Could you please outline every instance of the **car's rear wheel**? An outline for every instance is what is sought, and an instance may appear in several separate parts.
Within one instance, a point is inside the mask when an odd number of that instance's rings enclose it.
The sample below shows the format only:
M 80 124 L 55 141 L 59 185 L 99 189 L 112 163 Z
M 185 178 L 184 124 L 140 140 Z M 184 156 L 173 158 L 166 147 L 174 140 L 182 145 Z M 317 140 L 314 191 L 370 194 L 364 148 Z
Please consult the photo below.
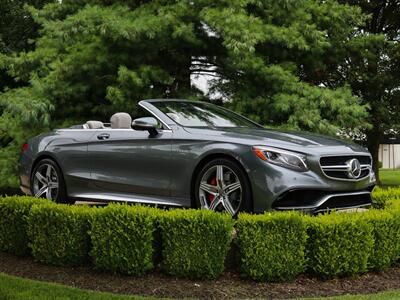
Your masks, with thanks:
M 65 182 L 64 183 L 63 175 L 59 167 L 53 160 L 49 159 L 43 159 L 36 164 L 32 173 L 31 180 L 31 192 L 35 197 L 46 198 L 49 200 L 59 203 L 71 203 L 67 198 Z
M 245 173 L 238 163 L 228 159 L 221 158 L 212 160 L 203 167 L 197 177 L 195 185 L 195 198 L 197 206 L 206 209 L 217 211 L 226 211 L 234 216 L 240 211 L 249 211 L 251 207 L 251 192 L 247 177 Z

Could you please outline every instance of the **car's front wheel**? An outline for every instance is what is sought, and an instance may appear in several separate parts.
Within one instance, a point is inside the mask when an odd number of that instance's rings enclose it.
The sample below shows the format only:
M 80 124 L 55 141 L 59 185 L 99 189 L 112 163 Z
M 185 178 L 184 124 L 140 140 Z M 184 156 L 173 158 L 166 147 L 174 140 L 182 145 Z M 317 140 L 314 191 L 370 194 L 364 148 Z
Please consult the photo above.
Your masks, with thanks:
M 251 197 L 250 186 L 246 175 L 238 163 L 228 159 L 221 158 L 212 160 L 203 167 L 197 177 L 195 185 L 195 198 L 197 206 L 199 207 L 216 211 L 226 211 L 234 216 L 240 211 L 248 211 L 251 207 Z
M 65 185 L 62 173 L 59 167 L 53 160 L 49 159 L 43 159 L 36 164 L 32 173 L 31 178 L 31 191 L 33 196 L 47 199 L 59 203 L 70 203 L 67 198 Z

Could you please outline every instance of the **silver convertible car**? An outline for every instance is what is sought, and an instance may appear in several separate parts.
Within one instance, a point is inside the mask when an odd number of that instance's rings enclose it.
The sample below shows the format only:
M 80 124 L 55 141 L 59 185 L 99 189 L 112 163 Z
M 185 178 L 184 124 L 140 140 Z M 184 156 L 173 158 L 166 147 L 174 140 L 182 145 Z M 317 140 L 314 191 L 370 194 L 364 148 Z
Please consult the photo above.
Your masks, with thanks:
M 300 210 L 314 213 L 331 209 L 344 209 L 370 206 L 372 200 L 370 194 L 375 184 L 371 155 L 364 147 L 332 138 L 308 133 L 270 130 L 246 118 L 226 109 L 208 103 L 171 99 L 165 100 L 141 100 L 134 121 L 128 113 L 115 113 L 108 123 L 89 121 L 85 124 L 57 130 L 32 138 L 23 145 L 19 163 L 21 188 L 25 193 L 63 203 L 70 203 L 82 199 L 143 203 L 165 206 L 198 207 L 219 211 L 225 210 L 234 215 L 241 211 L 262 212 L 266 210 Z

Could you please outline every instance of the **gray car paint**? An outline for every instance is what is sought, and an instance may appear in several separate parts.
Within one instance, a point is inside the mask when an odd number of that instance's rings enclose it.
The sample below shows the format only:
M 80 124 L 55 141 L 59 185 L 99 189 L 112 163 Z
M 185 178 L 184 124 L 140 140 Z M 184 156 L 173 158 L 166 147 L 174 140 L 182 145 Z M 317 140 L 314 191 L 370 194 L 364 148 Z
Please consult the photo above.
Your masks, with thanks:
M 288 190 L 299 189 L 314 189 L 327 190 L 332 192 L 361 191 L 376 184 L 369 176 L 360 180 L 341 180 L 328 178 L 322 171 L 319 162 L 320 156 L 339 155 L 370 155 L 365 148 L 356 144 L 320 135 L 302 132 L 279 131 L 260 128 L 226 128 L 222 130 L 181 127 L 151 104 L 155 101 L 182 101 L 180 100 L 146 100 L 138 103 L 156 117 L 165 127 L 155 136 L 150 136 L 148 132 L 130 129 L 60 129 L 33 138 L 28 141 L 29 147 L 20 158 L 20 172 L 21 190 L 30 194 L 30 176 L 35 163 L 45 157 L 50 157 L 58 163 L 63 173 L 67 188 L 67 192 L 70 197 L 104 200 L 128 201 L 192 207 L 193 181 L 202 162 L 212 157 L 224 155 L 237 160 L 247 172 L 251 185 L 254 211 L 261 212 L 270 209 L 273 201 Z M 299 172 L 264 162 L 254 155 L 251 149 L 253 145 L 263 145 L 298 152 L 307 155 L 308 172 Z M 108 133 L 111 138 L 99 141 L 98 136 L 103 133 Z

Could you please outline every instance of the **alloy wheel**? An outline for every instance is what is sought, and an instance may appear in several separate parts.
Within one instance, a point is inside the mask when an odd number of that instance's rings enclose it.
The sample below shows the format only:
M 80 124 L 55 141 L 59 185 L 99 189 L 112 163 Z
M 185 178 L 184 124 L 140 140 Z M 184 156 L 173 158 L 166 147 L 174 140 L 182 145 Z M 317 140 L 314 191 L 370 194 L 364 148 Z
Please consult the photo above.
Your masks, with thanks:
M 56 200 L 58 195 L 59 189 L 59 179 L 57 173 L 55 169 L 52 165 L 48 164 L 42 164 L 37 168 L 33 177 L 33 193 L 35 197 L 44 197 L 50 200 Z
M 242 200 L 242 186 L 238 176 L 232 169 L 224 165 L 216 165 L 209 168 L 202 176 L 199 187 L 199 197 L 202 208 L 218 211 L 227 211 L 232 215 L 236 215 L 240 208 Z

